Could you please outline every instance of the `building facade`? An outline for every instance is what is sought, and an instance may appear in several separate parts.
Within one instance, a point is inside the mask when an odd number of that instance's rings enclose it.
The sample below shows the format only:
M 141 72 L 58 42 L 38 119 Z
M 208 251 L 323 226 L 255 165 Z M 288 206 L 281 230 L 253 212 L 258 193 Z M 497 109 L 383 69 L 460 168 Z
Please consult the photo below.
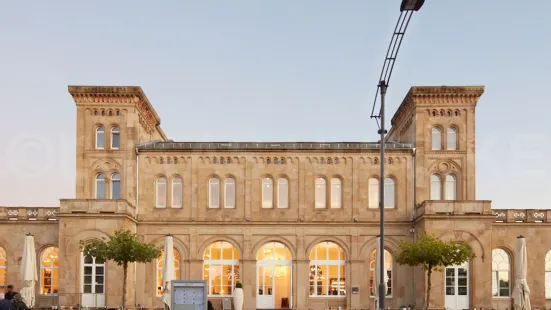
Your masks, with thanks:
M 490 201 L 476 200 L 475 173 L 475 107 L 485 89 L 477 86 L 447 87 L 412 87 L 394 115 L 386 143 L 387 151 L 384 160 L 379 157 L 379 143 L 257 142 L 176 142 L 169 140 L 160 127 L 160 119 L 140 87 L 70 86 L 68 90 L 77 106 L 76 199 L 60 199 L 60 208 L 0 207 L 0 227 L 11 234 L 0 234 L 0 285 L 20 284 L 19 267 L 25 233 L 34 233 L 36 241 L 40 278 L 36 289 L 39 306 L 80 304 L 91 307 L 117 307 L 121 305 L 122 269 L 111 262 L 103 264 L 80 254 L 79 241 L 105 237 L 118 229 L 125 228 L 138 234 L 143 241 L 161 246 L 167 233 L 174 235 L 175 263 L 178 279 L 203 279 L 209 282 L 209 298 L 217 309 L 222 309 L 223 300 L 230 298 L 237 281 L 243 284 L 246 309 L 319 309 L 341 307 L 345 309 L 373 309 L 371 289 L 375 265 L 376 238 L 379 232 L 379 185 L 385 189 L 385 255 L 389 278 L 386 304 L 393 308 L 424 303 L 425 278 L 422 269 L 398 265 L 393 259 L 402 240 L 413 240 L 422 232 L 434 233 L 444 239 L 470 243 L 477 257 L 462 266 L 449 267 L 433 275 L 432 306 L 439 309 L 511 308 L 514 277 L 516 236 L 523 235 L 527 240 L 529 267 L 528 278 L 534 307 L 549 308 L 551 301 L 551 239 L 545 237 L 551 230 L 548 220 L 551 210 L 493 210 Z M 128 306 L 161 307 L 163 260 L 161 256 L 157 261 L 129 267 L 127 299 Z M 379 184 L 380 160 L 386 162 L 385 184 Z

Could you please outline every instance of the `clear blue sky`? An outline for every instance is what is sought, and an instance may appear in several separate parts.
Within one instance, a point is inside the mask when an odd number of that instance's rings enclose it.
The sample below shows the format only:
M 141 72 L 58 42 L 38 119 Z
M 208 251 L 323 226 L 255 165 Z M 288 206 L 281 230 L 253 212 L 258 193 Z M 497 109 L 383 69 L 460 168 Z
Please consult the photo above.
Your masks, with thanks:
M 0 129 L 3 134 L 0 149 L 0 205 L 58 205 L 58 198 L 73 198 L 75 190 L 75 106 L 67 92 L 68 84 L 141 85 L 162 119 L 162 127 L 171 139 L 185 141 L 211 140 L 372 141 L 377 140 L 375 123 L 368 118 L 379 73 L 390 36 L 398 15 L 399 0 L 370 1 L 366 0 L 269 0 L 257 1 L 234 0 L 230 1 L 100 1 L 88 2 L 66 1 L 2 2 L 0 9 Z M 486 91 L 477 108 L 477 199 L 492 199 L 494 208 L 534 208 L 551 207 L 546 195 L 551 189 L 550 142 L 549 98 L 551 63 L 551 22 L 548 17 L 551 7 L 550 0 L 459 1 L 427 0 L 422 10 L 412 18 L 388 92 L 389 113 L 393 113 L 411 85 L 486 85 Z

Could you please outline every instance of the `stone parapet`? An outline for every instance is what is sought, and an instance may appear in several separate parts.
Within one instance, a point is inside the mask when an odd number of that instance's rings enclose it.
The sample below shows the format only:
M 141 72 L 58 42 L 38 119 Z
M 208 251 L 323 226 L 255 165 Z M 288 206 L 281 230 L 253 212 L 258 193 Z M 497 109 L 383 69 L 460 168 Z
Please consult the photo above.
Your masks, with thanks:
M 457 215 L 492 215 L 491 201 L 487 200 L 474 200 L 452 201 L 440 201 L 428 200 L 423 202 L 415 208 L 415 218 L 418 218 L 429 215 L 442 215 L 446 216 Z
M 495 217 L 495 221 L 499 223 L 541 223 L 548 222 L 548 220 L 551 216 L 551 210 L 541 209 L 505 209 L 497 210 L 492 210 Z
M 45 220 L 56 221 L 59 211 L 59 207 L 0 207 L 0 221 L 8 220 L 11 221 L 43 221 Z
M 127 215 L 132 217 L 136 217 L 136 208 L 127 201 L 125 200 L 113 200 L 91 199 L 61 199 L 59 214 L 83 214 L 81 213 L 90 214 L 120 214 Z

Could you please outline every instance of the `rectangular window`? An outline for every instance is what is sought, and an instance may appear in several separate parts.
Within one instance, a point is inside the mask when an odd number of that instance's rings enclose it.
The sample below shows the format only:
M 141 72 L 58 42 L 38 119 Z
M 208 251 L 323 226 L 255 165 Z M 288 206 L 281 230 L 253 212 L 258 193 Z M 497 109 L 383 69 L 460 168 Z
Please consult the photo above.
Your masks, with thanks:
M 182 206 L 182 182 L 180 178 L 175 178 L 174 180 L 173 178 L 172 189 L 172 207 L 175 208 L 181 208 Z
M 209 208 L 219 208 L 220 196 L 220 184 L 218 179 L 212 178 L 209 182 Z
M 331 208 L 341 208 L 342 200 L 342 186 L 340 179 L 332 179 L 331 182 Z
M 114 149 L 119 149 L 120 147 L 120 132 L 119 128 L 114 128 L 112 129 L 111 144 L 111 148 Z
M 368 182 L 369 191 L 368 196 L 368 208 L 375 208 L 373 209 L 379 208 L 379 182 L 378 180 L 374 178 L 370 178 Z
M 120 180 L 113 180 L 112 183 L 112 199 L 120 199 Z
M 224 191 L 225 198 L 225 202 L 224 207 L 227 208 L 235 208 L 235 180 L 233 179 L 227 178 L 225 184 L 225 193 Z
M 289 192 L 288 185 L 288 180 L 281 177 L 278 181 L 278 208 L 288 208 L 288 190 Z

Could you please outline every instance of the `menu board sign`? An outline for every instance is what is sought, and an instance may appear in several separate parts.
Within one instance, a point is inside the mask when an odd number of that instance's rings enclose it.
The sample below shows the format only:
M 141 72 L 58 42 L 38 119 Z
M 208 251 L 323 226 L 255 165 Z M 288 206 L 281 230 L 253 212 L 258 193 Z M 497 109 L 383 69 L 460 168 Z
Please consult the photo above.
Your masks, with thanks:
M 171 310 L 207 310 L 207 285 L 206 281 L 188 280 L 174 280 L 171 285 L 171 300 Z

